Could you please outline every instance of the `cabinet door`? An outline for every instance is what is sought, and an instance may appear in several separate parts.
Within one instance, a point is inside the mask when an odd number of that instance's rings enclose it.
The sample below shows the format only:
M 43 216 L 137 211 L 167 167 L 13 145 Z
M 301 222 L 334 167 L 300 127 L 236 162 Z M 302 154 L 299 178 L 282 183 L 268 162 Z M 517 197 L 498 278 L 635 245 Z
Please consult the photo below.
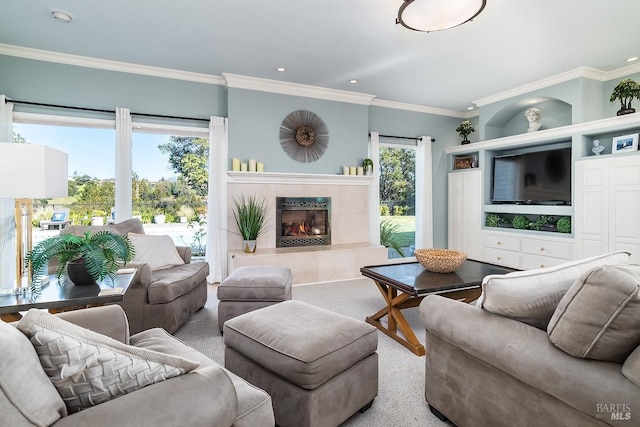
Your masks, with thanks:
M 575 164 L 574 223 L 577 246 L 577 257 L 581 258 L 593 256 L 608 252 L 609 209 L 608 205 L 609 195 L 609 167 L 611 162 L 609 158 L 578 161 Z
M 470 259 L 479 259 L 480 253 L 481 203 L 481 170 L 476 171 L 454 172 L 448 174 L 448 244 L 449 248 L 466 252 Z
M 640 210 L 640 156 L 636 155 L 621 155 L 621 157 L 614 158 L 610 170 L 610 184 L 608 210 L 609 208 L 609 247 L 610 251 L 619 250 L 626 250 L 632 253 L 631 263 L 640 263 L 640 223 L 638 219 Z

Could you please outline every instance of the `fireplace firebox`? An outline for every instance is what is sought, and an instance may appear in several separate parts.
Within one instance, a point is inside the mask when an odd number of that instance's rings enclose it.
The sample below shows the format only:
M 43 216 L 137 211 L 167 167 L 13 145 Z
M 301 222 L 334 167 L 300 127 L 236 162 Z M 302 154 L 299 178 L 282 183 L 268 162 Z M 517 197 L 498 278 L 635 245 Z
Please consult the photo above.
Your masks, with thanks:
M 331 228 L 330 224 L 331 212 L 331 199 L 319 197 L 276 197 L 276 247 L 286 247 L 326 245 L 331 245 Z

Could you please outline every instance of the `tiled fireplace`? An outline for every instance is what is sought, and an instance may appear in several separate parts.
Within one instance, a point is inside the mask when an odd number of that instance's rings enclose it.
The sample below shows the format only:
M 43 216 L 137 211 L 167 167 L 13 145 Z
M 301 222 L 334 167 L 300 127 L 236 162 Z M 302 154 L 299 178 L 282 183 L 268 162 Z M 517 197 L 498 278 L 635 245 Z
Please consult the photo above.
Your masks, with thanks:
M 305 174 L 228 172 L 227 206 L 231 206 L 235 197 L 254 194 L 264 197 L 269 211 L 267 219 L 268 229 L 258 238 L 256 253 L 245 254 L 242 249 L 242 239 L 237 232 L 230 208 L 227 217 L 229 229 L 227 244 L 228 252 L 228 272 L 245 265 L 264 265 L 291 267 L 294 284 L 313 283 L 328 281 L 361 278 L 360 270 L 361 266 L 381 264 L 387 261 L 387 251 L 385 247 L 370 241 L 369 188 L 372 180 L 372 176 L 321 175 Z
M 330 224 L 331 214 L 331 199 L 327 197 L 276 197 L 276 247 L 291 247 L 304 246 L 331 245 L 331 228 Z

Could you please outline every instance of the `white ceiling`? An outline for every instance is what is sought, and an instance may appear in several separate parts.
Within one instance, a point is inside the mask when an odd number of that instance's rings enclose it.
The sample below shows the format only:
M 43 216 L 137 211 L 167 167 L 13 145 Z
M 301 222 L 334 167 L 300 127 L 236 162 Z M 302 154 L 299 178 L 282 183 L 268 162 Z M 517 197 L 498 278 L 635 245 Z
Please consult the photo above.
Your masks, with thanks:
M 485 9 L 474 21 L 453 29 L 435 33 L 412 32 L 394 23 L 401 0 L 114 0 L 98 1 L 76 0 L 3 1 L 0 17 L 0 43 L 137 64 L 216 75 L 230 73 L 371 94 L 379 99 L 463 111 L 476 100 L 583 66 L 609 72 L 627 66 L 626 58 L 640 55 L 640 0 L 538 0 L 534 1 L 488 0 Z M 70 24 L 51 19 L 50 10 L 65 10 L 74 17 Z M 279 65 L 288 68 L 284 74 L 275 70 Z M 359 79 L 356 85 L 347 83 L 351 79 Z

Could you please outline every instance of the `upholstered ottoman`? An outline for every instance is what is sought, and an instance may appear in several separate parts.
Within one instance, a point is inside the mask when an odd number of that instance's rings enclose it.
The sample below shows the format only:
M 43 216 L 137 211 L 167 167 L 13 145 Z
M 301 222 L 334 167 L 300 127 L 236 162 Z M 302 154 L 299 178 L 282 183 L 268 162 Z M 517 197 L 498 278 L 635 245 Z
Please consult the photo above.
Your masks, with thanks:
M 235 270 L 224 280 L 220 284 L 217 291 L 218 303 L 218 327 L 222 332 L 224 323 L 228 320 L 239 315 L 280 302 L 291 299 L 292 272 L 289 268 L 265 266 L 244 266 Z
M 377 329 L 366 323 L 297 301 L 291 300 L 244 314 L 227 321 L 224 326 L 225 367 L 242 378 L 266 391 L 272 398 L 276 422 L 281 427 L 336 427 L 358 411 L 362 412 L 370 407 L 378 391 Z

